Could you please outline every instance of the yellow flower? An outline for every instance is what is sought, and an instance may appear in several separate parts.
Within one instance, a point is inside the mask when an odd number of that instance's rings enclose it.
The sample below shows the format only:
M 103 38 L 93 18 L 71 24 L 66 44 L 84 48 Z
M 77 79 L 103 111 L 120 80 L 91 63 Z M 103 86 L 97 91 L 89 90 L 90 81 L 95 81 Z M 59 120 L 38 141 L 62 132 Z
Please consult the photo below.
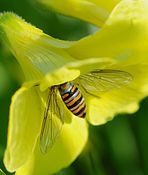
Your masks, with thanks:
M 77 79 L 81 75 L 96 69 L 105 69 L 122 70 L 128 72 L 132 75 L 133 79 L 128 86 L 124 86 L 118 89 L 113 89 L 104 93 L 99 93 L 99 98 L 83 91 L 88 110 L 87 113 L 87 120 L 94 125 L 102 124 L 113 118 L 118 113 L 123 112 L 127 112 L 131 113 L 137 111 L 139 100 L 148 95 L 148 63 L 147 54 L 148 12 L 148 8 L 147 1 L 133 0 L 125 0 L 114 6 L 118 2 L 112 3 L 111 1 L 107 2 L 97 3 L 97 1 L 83 1 L 89 4 L 95 2 L 96 6 L 102 4 L 102 7 L 106 7 L 108 14 L 102 19 L 98 13 L 101 22 L 93 17 L 87 21 L 103 26 L 100 30 L 94 34 L 75 42 L 60 41 L 45 34 L 40 30 L 25 22 L 14 14 L 8 13 L 1 14 L 0 19 L 0 33 L 5 42 L 13 53 L 23 69 L 26 80 L 23 86 L 13 96 L 10 108 L 10 114 L 9 129 L 7 147 L 4 160 L 6 167 L 9 171 L 16 171 L 16 175 L 36 175 L 53 173 L 70 164 L 76 158 L 83 148 L 87 140 L 87 125 L 85 120 L 76 117 L 69 112 L 64 105 L 61 100 L 58 100 L 59 105 L 63 111 L 66 117 L 64 125 L 60 134 L 52 148 L 46 155 L 42 154 L 39 148 L 39 142 L 38 138 L 40 134 L 42 121 L 48 93 L 48 87 Z M 84 14 L 85 9 L 81 8 L 77 17 L 87 20 L 87 18 Z M 57 8 L 60 1 L 57 0 L 52 2 Z M 88 5 L 88 12 L 93 13 L 90 5 Z M 75 1 L 75 5 L 79 6 L 81 1 Z M 63 7 L 63 10 L 69 14 L 69 11 Z M 74 8 L 70 8 L 71 13 Z M 71 4 L 73 1 L 69 1 Z
M 10 108 L 10 114 L 8 135 L 7 148 L 5 154 L 4 160 L 6 168 L 11 172 L 16 171 L 16 174 L 40 174 L 44 174 L 53 173 L 70 164 L 77 156 L 81 151 L 86 143 L 88 134 L 86 121 L 77 117 L 74 117 L 66 108 L 61 99 L 58 102 L 61 109 L 63 109 L 64 125 L 58 138 L 51 151 L 44 155 L 40 151 L 38 138 L 41 132 L 41 127 L 44 115 L 48 93 L 48 87 L 61 84 L 68 81 L 71 81 L 78 77 L 82 72 L 84 73 L 95 68 L 102 68 L 106 65 L 111 64 L 112 60 L 108 58 L 94 58 L 81 60 L 73 57 L 67 52 L 64 49 L 70 46 L 72 42 L 61 41 L 53 38 L 45 34 L 40 30 L 33 26 L 27 23 L 19 17 L 11 13 L 5 13 L 0 15 L 0 31 L 1 37 L 4 41 L 4 42 L 14 55 L 21 66 L 25 76 L 25 81 L 23 85 L 13 96 Z M 54 116 L 54 122 L 58 117 L 60 116 Z

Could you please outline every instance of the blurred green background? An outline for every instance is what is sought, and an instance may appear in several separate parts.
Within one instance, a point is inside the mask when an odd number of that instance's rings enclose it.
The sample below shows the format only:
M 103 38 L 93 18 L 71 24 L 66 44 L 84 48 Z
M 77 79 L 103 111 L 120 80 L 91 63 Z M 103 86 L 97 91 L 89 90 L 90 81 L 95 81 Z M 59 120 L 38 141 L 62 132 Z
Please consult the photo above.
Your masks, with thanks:
M 57 175 L 148 175 L 148 98 L 147 98 L 141 102 L 140 106 L 140 110 L 136 113 L 132 115 L 120 115 L 116 117 L 110 122 L 104 125 L 96 127 L 90 126 L 90 132 L 89 141 L 86 147 L 82 153 L 73 164 L 69 167 L 56 174 Z M 53 12 L 40 11 L 40 10 L 27 0 L 0 0 L 0 12 L 6 11 L 10 11 L 14 12 L 23 17 L 26 21 L 31 23 L 40 28 L 46 33 L 50 35 L 61 39 L 70 40 L 76 40 L 89 34 L 95 31 L 97 29 L 93 26 L 78 20 L 62 16 Z M 0 168 L 5 171 L 7 175 L 11 175 L 5 170 L 2 159 L 6 143 L 8 119 L 9 107 L 12 94 L 17 90 L 20 85 L 17 81 L 19 77 L 16 77 L 14 69 L 16 68 L 16 63 L 14 58 L 8 51 L 0 42 Z

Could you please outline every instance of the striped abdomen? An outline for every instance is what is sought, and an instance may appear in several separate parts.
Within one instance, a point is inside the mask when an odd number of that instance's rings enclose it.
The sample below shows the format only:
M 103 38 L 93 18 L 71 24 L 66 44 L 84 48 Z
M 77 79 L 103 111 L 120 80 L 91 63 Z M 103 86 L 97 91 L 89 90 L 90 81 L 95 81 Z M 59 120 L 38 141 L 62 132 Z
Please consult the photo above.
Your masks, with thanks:
M 69 82 L 66 83 L 59 86 L 61 87 L 59 88 L 61 96 L 63 100 L 63 101 L 69 110 L 75 115 L 79 117 L 84 118 L 86 114 L 86 105 L 83 97 L 81 93 L 77 87 L 73 84 Z

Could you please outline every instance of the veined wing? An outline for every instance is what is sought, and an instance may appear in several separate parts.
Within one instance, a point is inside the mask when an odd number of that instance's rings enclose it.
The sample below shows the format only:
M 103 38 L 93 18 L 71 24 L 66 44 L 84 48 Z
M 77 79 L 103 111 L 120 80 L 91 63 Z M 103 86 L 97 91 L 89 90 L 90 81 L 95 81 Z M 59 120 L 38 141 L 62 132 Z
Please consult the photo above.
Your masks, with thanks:
M 99 93 L 104 92 L 117 88 L 119 88 L 125 85 L 129 84 L 132 79 L 132 75 L 127 72 L 118 70 L 104 69 L 102 70 L 95 70 L 83 75 L 81 75 L 76 81 L 78 85 L 79 83 L 80 88 L 81 88 L 86 92 L 90 94 L 95 96 L 99 96 Z
M 61 130 L 62 126 L 64 122 L 62 108 L 61 109 L 58 103 L 57 88 L 58 87 L 51 87 L 49 90 L 47 100 L 45 109 L 44 113 L 44 117 L 43 121 L 42 126 L 40 137 L 40 148 L 42 153 L 46 153 L 53 145 Z

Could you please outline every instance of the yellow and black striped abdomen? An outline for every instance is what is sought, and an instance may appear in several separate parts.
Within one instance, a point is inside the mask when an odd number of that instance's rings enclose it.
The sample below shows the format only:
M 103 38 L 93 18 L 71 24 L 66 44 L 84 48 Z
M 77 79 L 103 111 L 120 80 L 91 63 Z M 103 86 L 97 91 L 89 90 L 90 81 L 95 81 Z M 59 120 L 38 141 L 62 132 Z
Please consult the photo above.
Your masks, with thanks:
M 69 82 L 66 83 L 62 85 L 60 85 L 60 88 L 59 88 L 61 96 L 63 100 L 63 101 L 69 110 L 75 115 L 79 117 L 84 118 L 86 114 L 86 105 L 84 99 L 84 98 L 78 88 L 73 84 Z

